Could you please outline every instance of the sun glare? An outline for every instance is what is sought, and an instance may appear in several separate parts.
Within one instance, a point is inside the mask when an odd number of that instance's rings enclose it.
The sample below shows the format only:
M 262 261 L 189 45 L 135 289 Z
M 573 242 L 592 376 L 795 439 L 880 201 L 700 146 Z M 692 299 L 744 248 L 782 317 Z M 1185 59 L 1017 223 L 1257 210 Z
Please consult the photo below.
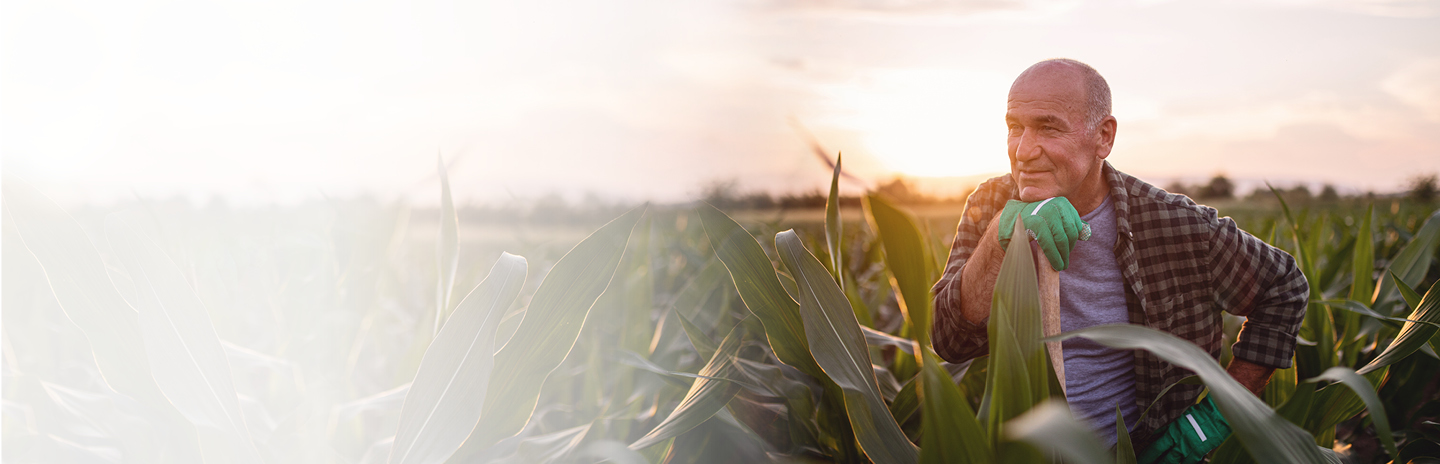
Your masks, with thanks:
M 894 172 L 911 176 L 932 177 L 967 176 L 986 173 L 1008 171 L 1003 117 L 1010 78 L 997 73 L 947 70 L 912 69 L 880 71 L 848 84 L 831 88 L 827 93 L 835 115 L 829 122 L 860 135 L 866 150 Z

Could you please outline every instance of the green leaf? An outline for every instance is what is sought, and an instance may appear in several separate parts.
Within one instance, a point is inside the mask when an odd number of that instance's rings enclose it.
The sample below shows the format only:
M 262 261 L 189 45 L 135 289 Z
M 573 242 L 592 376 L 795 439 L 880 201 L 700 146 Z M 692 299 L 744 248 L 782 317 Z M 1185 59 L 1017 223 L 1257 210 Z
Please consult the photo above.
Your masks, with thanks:
M 835 282 L 828 277 L 823 266 L 803 245 L 793 230 L 787 230 L 776 235 L 776 249 L 785 265 L 794 273 L 801 301 L 799 305 L 809 346 L 814 359 L 844 392 L 844 401 L 856 438 L 868 458 L 877 463 L 913 463 L 918 459 L 917 450 L 890 415 L 873 372 L 865 338 L 844 294 Z
M 700 356 L 704 358 L 709 358 L 713 355 L 717 348 L 717 344 L 697 326 L 682 314 L 677 311 L 674 314 L 679 318 L 683 329 L 692 345 Z
M 743 332 L 743 324 L 737 324 L 723 340 L 709 361 L 698 373 L 701 378 L 696 379 L 676 409 L 658 425 L 644 436 L 629 446 L 633 451 L 649 447 L 686 432 L 711 418 L 734 397 L 740 387 L 737 383 L 724 380 L 734 377 L 734 359 L 738 353 Z
M 1368 380 L 1349 368 L 1343 367 L 1332 367 L 1317 377 L 1309 379 L 1306 382 L 1314 382 L 1327 380 L 1337 382 L 1353 390 L 1364 402 L 1366 407 L 1369 411 L 1378 436 L 1390 456 L 1398 456 L 1398 452 L 1391 432 L 1384 406 L 1374 388 Z
M 1050 337 L 1047 341 L 1058 341 L 1078 336 L 1083 337 L 1112 348 L 1123 349 L 1145 349 L 1163 360 L 1194 372 L 1205 382 L 1215 403 L 1251 456 L 1258 462 L 1271 463 L 1310 463 L 1326 461 L 1326 457 L 1315 444 L 1309 433 L 1278 415 L 1270 407 L 1227 374 L 1209 354 L 1193 344 L 1167 333 L 1139 326 L 1121 324 L 1095 326 Z
M 1057 400 L 1050 400 L 1043 403 L 1006 424 L 1005 430 L 1006 438 L 1023 441 L 1047 451 L 1053 456 L 1063 456 L 1066 462 L 1081 464 L 1110 464 L 1115 462 L 1100 445 L 1101 441 L 1084 425 L 1072 417 L 1068 406 Z
M 712 248 L 729 272 L 742 301 L 750 312 L 758 318 L 764 327 L 770 346 L 780 361 L 819 379 L 828 378 L 810 354 L 805 328 L 800 315 L 799 306 L 783 288 L 769 259 L 753 236 L 727 215 L 710 205 L 702 204 L 696 208 Z
M 1410 322 L 1430 325 L 1440 328 L 1440 323 L 1388 316 L 1382 315 L 1371 308 L 1357 301 L 1351 300 L 1325 300 L 1317 303 L 1336 308 L 1341 309 L 1378 320 L 1393 328 L 1399 329 L 1403 323 Z
M 941 366 L 938 357 L 928 349 L 922 349 L 922 361 L 921 378 L 919 391 L 924 409 L 922 416 L 922 446 L 920 452 L 920 463 L 970 463 L 983 464 L 992 462 L 993 456 L 989 440 L 970 405 L 964 398 L 948 371 Z
M 903 424 L 911 418 L 914 414 L 920 410 L 921 404 L 919 396 L 919 391 L 922 379 L 920 374 L 908 380 L 903 384 L 893 400 L 889 405 L 890 413 L 897 423 Z
M 1358 374 L 1364 375 L 1386 366 L 1396 363 L 1420 348 L 1436 334 L 1437 328 L 1432 325 L 1407 321 L 1402 327 L 1398 335 L 1382 353 L 1365 366 L 1358 370 Z M 1440 285 L 1439 281 L 1427 291 L 1423 298 L 1417 298 L 1415 309 L 1406 319 L 1428 322 L 1440 322 L 1440 291 L 1436 291 Z M 1402 280 L 1398 282 L 1402 289 L 1406 289 Z
M 542 385 L 551 372 L 566 358 L 573 347 L 594 303 L 612 280 L 632 230 L 644 213 L 644 206 L 634 209 L 605 225 L 575 246 L 552 267 L 532 298 L 515 333 L 497 353 L 480 421 L 460 452 L 451 459 L 465 458 L 521 431 L 535 408 Z
M 1048 379 L 1049 362 L 1041 339 L 1043 335 L 1038 285 L 1034 259 L 1027 240 L 1012 240 L 1006 251 L 993 295 L 988 329 L 991 351 L 987 365 L 986 394 L 988 410 L 983 411 L 991 440 L 998 446 L 1005 422 L 1029 410 L 1049 396 Z M 1021 223 L 1017 219 L 1015 232 L 1019 238 L 1025 236 Z
M 501 318 L 519 294 L 526 277 L 527 265 L 524 257 L 503 253 L 484 280 L 464 298 L 425 352 L 415 379 L 406 395 L 388 462 L 395 463 L 418 462 L 442 462 L 456 451 L 479 421 L 494 362 L 495 333 Z
M 760 321 L 772 351 L 780 361 L 816 379 L 822 386 L 822 399 L 817 405 L 818 425 L 831 441 L 834 446 L 826 450 L 839 460 L 860 459 L 854 445 L 855 436 L 846 418 L 844 392 L 815 361 L 811 355 L 805 327 L 801 319 L 799 306 L 782 285 L 779 277 L 769 259 L 753 236 L 728 216 L 708 204 L 703 204 L 696 208 L 712 248 L 729 272 L 736 289 L 747 309 Z
M 831 265 L 831 271 L 838 284 L 844 289 L 842 249 L 841 237 L 843 237 L 839 212 L 838 180 L 840 176 L 842 163 L 841 154 L 838 153 L 833 171 L 829 194 L 826 205 L 826 238 Z
M 1372 204 L 1367 210 L 1357 230 L 1352 258 L 1352 269 L 1353 277 L 1350 292 L 1350 299 L 1368 304 L 1373 304 L 1374 292 L 1374 283 L 1372 279 L 1374 268 L 1373 235 L 1371 223 L 1374 209 Z
M 914 346 L 916 341 L 892 335 L 867 327 L 862 326 L 861 328 L 867 343 L 871 346 L 882 348 L 885 347 L 894 347 L 900 351 L 913 356 L 915 353 Z
M 1393 272 L 1387 272 L 1394 282 L 1403 300 L 1408 307 L 1412 309 L 1420 308 L 1421 297 L 1410 285 L 1395 276 Z
M 201 430 L 200 436 L 205 453 L 232 456 L 246 462 L 257 462 L 261 459 L 243 417 L 227 358 L 207 311 L 182 270 L 142 228 L 133 214 L 116 213 L 105 219 L 106 235 L 112 250 L 137 288 L 131 306 L 138 310 L 138 320 L 155 381 L 160 390 L 180 412 Z M 208 434 L 206 430 L 218 432 L 219 436 Z
M 30 186 L 16 179 L 6 179 L 3 183 L 3 209 L 7 223 L 14 226 L 24 245 L 34 256 L 44 271 L 44 276 L 66 316 L 85 334 L 104 380 L 110 387 L 143 402 L 153 408 L 172 409 L 156 384 L 146 352 L 136 311 L 126 302 L 108 276 L 99 251 L 75 220 L 51 200 Z
M 1407 244 L 1391 260 L 1377 290 L 1374 305 L 1378 307 L 1381 302 L 1393 299 L 1397 290 L 1396 281 L 1404 282 L 1412 287 L 1419 285 L 1424 278 L 1435 255 L 1437 246 L 1440 245 L 1440 209 L 1431 214 Z
M 1136 464 L 1136 455 L 1131 438 L 1121 411 L 1117 404 L 1116 411 L 1116 433 L 1117 438 L 1115 463 L 1119 464 Z
M 459 261 L 458 244 L 458 218 L 453 204 L 447 172 L 443 159 L 437 155 L 437 173 L 441 183 L 441 196 L 440 225 L 436 251 L 438 271 L 435 323 L 434 333 L 438 333 L 450 312 L 454 283 Z
M 886 266 L 890 275 L 890 283 L 899 297 L 897 301 L 907 321 L 913 329 L 912 335 L 923 346 L 929 346 L 932 300 L 930 290 L 937 278 L 935 269 L 923 235 L 912 216 L 877 194 L 865 195 L 863 204 L 867 219 L 879 237 L 883 247 Z
M 560 462 L 561 459 L 574 453 L 584 441 L 588 434 L 593 429 L 593 424 L 585 424 L 579 426 L 561 430 L 543 435 L 528 437 L 516 444 L 516 451 L 511 455 L 496 461 L 494 464 L 518 464 Z

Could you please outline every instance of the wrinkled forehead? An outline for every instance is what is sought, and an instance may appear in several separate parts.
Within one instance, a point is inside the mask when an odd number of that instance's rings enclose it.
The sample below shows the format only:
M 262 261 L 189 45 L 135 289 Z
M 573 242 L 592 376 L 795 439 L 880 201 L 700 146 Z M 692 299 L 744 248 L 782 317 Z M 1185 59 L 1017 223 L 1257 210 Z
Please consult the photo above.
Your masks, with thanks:
M 1036 112 L 1049 113 L 1059 116 L 1081 115 L 1085 112 L 1088 97 L 1084 83 L 1084 76 L 1069 66 L 1061 64 L 1049 64 L 1028 69 L 1015 80 L 1010 89 L 1007 101 L 1007 117 Z

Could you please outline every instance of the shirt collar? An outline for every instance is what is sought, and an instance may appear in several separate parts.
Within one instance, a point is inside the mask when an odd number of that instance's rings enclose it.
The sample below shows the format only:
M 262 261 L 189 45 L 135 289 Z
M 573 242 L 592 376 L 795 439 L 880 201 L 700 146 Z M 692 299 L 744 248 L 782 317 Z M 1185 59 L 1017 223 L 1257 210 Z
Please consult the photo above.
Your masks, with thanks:
M 1108 185 L 1110 198 L 1115 215 L 1117 236 L 1129 238 L 1133 237 L 1129 220 L 1129 205 L 1128 183 L 1124 174 L 1114 168 L 1107 160 L 1103 166 L 1102 171 Z

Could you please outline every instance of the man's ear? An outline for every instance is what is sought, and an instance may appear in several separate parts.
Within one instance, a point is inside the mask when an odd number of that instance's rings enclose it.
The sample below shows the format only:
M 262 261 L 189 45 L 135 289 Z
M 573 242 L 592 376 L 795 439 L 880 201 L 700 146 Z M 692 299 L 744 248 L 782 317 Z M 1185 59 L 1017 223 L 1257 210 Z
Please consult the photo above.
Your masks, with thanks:
M 1117 127 L 1117 119 L 1112 116 L 1108 116 L 1098 124 L 1095 131 L 1097 155 L 1099 159 L 1106 159 L 1112 150 L 1115 139 Z

